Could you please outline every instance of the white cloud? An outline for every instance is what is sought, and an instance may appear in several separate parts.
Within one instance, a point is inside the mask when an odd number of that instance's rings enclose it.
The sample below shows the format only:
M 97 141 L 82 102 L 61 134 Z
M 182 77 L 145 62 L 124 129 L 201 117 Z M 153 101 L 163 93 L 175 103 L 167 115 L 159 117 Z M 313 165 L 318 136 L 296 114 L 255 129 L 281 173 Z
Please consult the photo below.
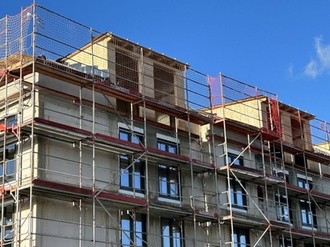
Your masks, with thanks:
M 316 58 L 311 59 L 309 63 L 305 66 L 304 73 L 314 79 L 320 75 L 325 72 L 329 72 L 330 74 L 330 44 L 323 44 L 323 40 L 322 37 L 316 37 L 315 39 L 315 43 L 314 45 L 316 54 Z
M 316 38 L 315 39 L 315 46 L 317 54 L 318 57 L 321 65 L 323 67 L 326 69 L 330 69 L 330 44 L 323 45 L 322 42 L 322 37 L 318 37 Z
M 319 75 L 319 71 L 317 62 L 315 60 L 311 60 L 307 65 L 305 68 L 304 73 L 309 76 L 313 78 L 314 79 Z
M 291 77 L 293 76 L 293 71 L 294 67 L 293 64 L 289 64 L 289 66 L 287 72 L 288 76 Z

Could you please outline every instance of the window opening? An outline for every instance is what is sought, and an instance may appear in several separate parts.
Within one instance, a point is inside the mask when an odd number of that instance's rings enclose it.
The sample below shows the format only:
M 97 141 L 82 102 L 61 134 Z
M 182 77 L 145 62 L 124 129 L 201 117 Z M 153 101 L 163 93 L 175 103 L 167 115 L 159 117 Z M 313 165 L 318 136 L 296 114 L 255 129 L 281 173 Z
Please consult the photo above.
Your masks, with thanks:
M 129 156 L 119 155 L 120 165 L 120 170 L 121 174 L 120 179 L 120 189 L 137 192 L 140 193 L 144 193 L 145 189 L 145 173 L 144 175 L 145 166 L 144 162 L 140 160 L 134 158 L 134 156 Z M 143 134 L 133 133 L 133 134 L 127 130 L 121 129 L 119 131 L 119 139 L 135 143 L 143 143 Z M 132 165 L 130 164 L 135 163 Z
M 182 221 L 173 219 L 163 218 L 161 219 L 162 237 L 162 247 L 183 247 L 183 236 L 181 235 Z
M 239 183 L 233 177 L 230 181 L 231 186 L 230 190 L 230 194 L 231 198 L 232 207 L 240 209 L 247 210 L 247 202 L 246 195 L 243 189 Z M 241 182 L 244 187 L 245 185 L 244 181 L 239 181 Z
M 249 230 L 248 229 L 238 228 L 234 228 L 234 247 L 246 247 L 250 246 L 249 234 Z
M 180 180 L 180 175 L 179 168 L 176 166 L 169 166 L 165 164 L 159 164 L 158 169 L 159 192 L 159 196 L 165 198 L 177 200 L 180 200 L 181 187 Z M 159 150 L 165 151 L 171 153 L 177 154 L 179 150 L 176 143 L 173 143 L 168 141 L 162 140 L 158 140 L 158 142 L 157 146 Z
M 121 235 L 121 243 L 122 247 L 129 246 L 143 247 L 147 246 L 146 224 L 146 218 L 144 214 L 135 214 L 133 215 L 128 212 L 122 212 L 121 219 L 121 226 L 122 230 Z

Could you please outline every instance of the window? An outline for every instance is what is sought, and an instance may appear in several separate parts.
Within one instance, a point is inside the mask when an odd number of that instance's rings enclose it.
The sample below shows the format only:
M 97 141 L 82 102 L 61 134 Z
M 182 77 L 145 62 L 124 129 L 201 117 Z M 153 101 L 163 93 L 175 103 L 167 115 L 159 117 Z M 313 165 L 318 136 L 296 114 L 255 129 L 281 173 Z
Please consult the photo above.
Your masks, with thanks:
M 178 147 L 176 143 L 171 142 L 163 140 L 158 140 L 158 149 L 164 151 L 176 154 L 179 153 Z
M 11 116 L 7 117 L 7 122 L 6 127 L 11 127 L 17 125 L 17 120 L 15 115 L 13 116 Z M 3 120 L 0 120 L 0 125 L 5 123 L 5 119 L 1 119 Z
M 314 203 L 311 202 L 307 200 L 301 199 L 299 201 L 300 207 L 300 211 L 302 226 L 309 227 L 315 227 L 316 225 L 316 218 L 315 207 Z M 309 190 L 312 189 L 313 185 L 313 181 L 311 177 L 306 177 L 305 175 L 297 174 L 297 182 L 299 187 L 302 188 Z
M 307 163 L 306 164 L 306 160 L 304 156 L 300 154 L 296 154 L 295 156 L 294 154 L 295 165 L 303 167 L 305 167 Z
M 235 180 L 232 178 L 230 182 L 231 186 L 230 191 L 232 207 L 234 207 L 240 209 L 247 210 L 247 204 L 246 195 L 243 189 L 239 183 Z M 241 181 L 241 182 L 244 187 L 244 182 Z
M 144 193 L 145 187 L 145 179 L 144 168 L 145 170 L 144 162 L 140 160 L 134 158 L 134 156 L 127 156 L 119 155 L 120 163 L 120 170 L 121 174 L 120 179 L 120 189 L 141 193 Z M 132 133 L 127 130 L 119 129 L 119 139 L 135 143 L 143 143 L 143 134 Z
M 228 160 L 229 164 L 239 165 L 240 166 L 244 166 L 244 164 L 243 157 L 241 156 L 237 157 L 239 156 L 237 154 L 229 153 L 228 154 Z
M 309 190 L 311 190 L 313 187 L 313 181 L 311 177 L 307 177 L 303 175 L 298 174 L 297 177 L 297 182 L 299 187 L 302 188 Z
M 249 230 L 247 229 L 238 228 L 234 228 L 234 247 L 246 247 L 250 246 L 249 235 Z
M 273 175 L 274 175 L 283 179 L 284 180 L 289 183 L 289 172 L 287 170 L 277 169 L 273 169 Z
M 289 209 L 286 195 L 276 194 L 276 200 L 275 204 L 276 206 L 277 220 L 283 222 L 289 222 Z
M 315 228 L 317 224 L 316 218 L 315 207 L 314 203 L 310 202 L 306 200 L 301 199 L 299 200 L 300 204 L 300 211 L 302 226 L 307 227 Z
M 177 167 L 170 166 L 170 167 L 163 165 L 159 165 L 158 174 L 159 172 L 159 192 L 161 197 L 164 197 L 170 199 L 179 200 L 180 198 L 180 189 L 179 172 Z
M 161 219 L 162 235 L 162 247 L 184 247 L 183 243 L 182 228 L 182 221 L 177 220 L 173 219 L 163 218 Z
M 158 167 L 158 173 L 159 189 L 160 197 L 170 199 L 176 200 L 180 200 L 180 188 L 181 190 L 180 181 L 180 175 L 179 170 L 177 166 L 168 166 L 164 164 L 160 164 Z M 158 140 L 158 149 L 164 151 L 171 153 L 178 153 L 178 148 L 176 143 L 171 142 L 163 140 Z
M 2 146 L 0 149 L 0 176 L 6 175 L 4 176 L 7 178 L 12 177 L 15 175 L 16 169 L 15 155 L 16 153 L 16 144 L 10 144 L 5 147 L 5 150 Z
M 4 246 L 11 246 L 10 243 L 12 240 L 14 236 L 13 235 L 13 216 L 15 208 L 13 204 L 11 204 L 4 207 L 3 217 L 3 221 L 2 226 L 0 230 L 0 235 L 2 236 L 4 244 Z M 3 232 L 4 234 L 4 235 L 2 234 Z M 1 214 L 1 209 L 0 212 Z
M 145 215 L 141 214 L 133 214 L 129 212 L 122 212 L 121 221 L 121 226 L 122 230 L 121 235 L 121 246 L 123 247 L 136 246 L 138 247 L 143 246 L 147 246 L 146 224 L 145 221 L 146 223 Z
M 284 238 L 280 238 L 279 241 L 279 246 L 282 247 L 291 247 L 293 246 L 290 239 Z

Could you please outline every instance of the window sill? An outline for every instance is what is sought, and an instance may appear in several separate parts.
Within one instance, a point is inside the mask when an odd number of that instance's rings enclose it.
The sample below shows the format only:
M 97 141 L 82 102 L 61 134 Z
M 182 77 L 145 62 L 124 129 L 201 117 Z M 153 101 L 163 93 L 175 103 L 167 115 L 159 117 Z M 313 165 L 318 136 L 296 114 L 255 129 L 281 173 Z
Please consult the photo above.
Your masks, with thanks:
M 128 190 L 123 189 L 119 189 L 119 191 L 120 193 L 128 195 L 137 197 L 144 198 L 145 196 L 144 194 L 140 192 L 136 192 Z
M 317 231 L 317 228 L 310 226 L 304 226 L 303 224 L 302 229 L 307 230 L 313 231 Z
M 293 224 L 288 221 L 278 220 L 277 218 L 276 222 L 277 222 L 289 225 L 291 227 L 293 227 Z
M 5 180 L 6 180 L 4 184 L 5 186 L 8 185 L 15 185 L 16 183 L 16 177 L 14 176 L 5 176 Z M 0 176 L 0 181 L 2 181 L 3 177 L 4 176 Z
M 232 211 L 238 212 L 247 213 L 247 209 L 242 208 L 238 208 L 234 206 L 232 206 Z M 230 210 L 230 207 L 227 207 L 227 210 Z
M 166 198 L 159 196 L 158 198 L 158 202 L 159 201 L 165 202 L 173 204 L 181 205 L 181 201 L 179 200 L 174 199 Z

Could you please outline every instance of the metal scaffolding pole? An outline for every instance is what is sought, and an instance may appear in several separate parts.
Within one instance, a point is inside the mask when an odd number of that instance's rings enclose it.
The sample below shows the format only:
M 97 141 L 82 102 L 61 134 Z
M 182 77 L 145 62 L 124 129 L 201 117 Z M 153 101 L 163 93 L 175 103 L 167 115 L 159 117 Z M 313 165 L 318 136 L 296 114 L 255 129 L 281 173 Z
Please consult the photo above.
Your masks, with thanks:
M 34 2 L 33 6 L 32 15 L 33 21 L 32 44 L 32 55 L 33 59 L 32 68 L 32 74 L 31 97 L 31 105 L 32 112 L 31 135 L 31 157 L 30 164 L 31 174 L 29 190 L 29 245 L 30 247 L 34 246 L 34 242 L 32 236 L 33 231 L 34 227 L 33 220 L 34 219 L 33 214 L 33 187 L 32 187 L 35 174 L 34 167 L 35 169 L 35 146 L 34 125 L 34 121 L 33 121 L 36 116 L 36 92 L 35 88 L 36 80 L 36 73 L 35 58 L 37 53 L 36 48 L 37 20 L 36 5 Z

